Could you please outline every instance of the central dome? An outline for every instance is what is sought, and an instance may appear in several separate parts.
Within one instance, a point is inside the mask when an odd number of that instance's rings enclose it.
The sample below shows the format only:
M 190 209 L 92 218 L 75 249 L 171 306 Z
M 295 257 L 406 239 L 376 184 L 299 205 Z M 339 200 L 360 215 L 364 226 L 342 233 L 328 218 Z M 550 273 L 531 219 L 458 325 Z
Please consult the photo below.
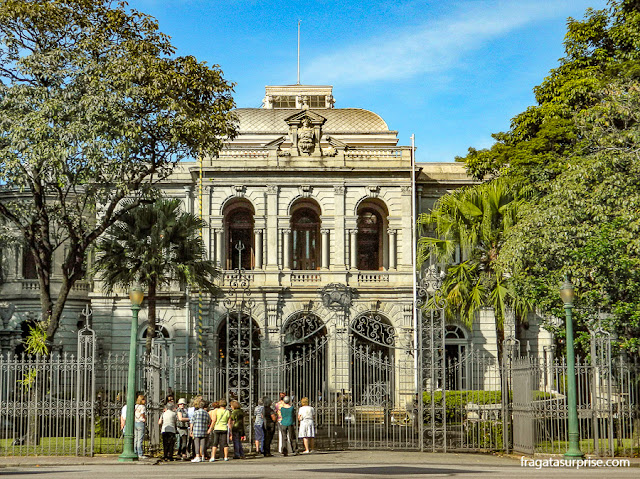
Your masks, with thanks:
M 329 109 L 311 110 L 327 119 L 323 127 L 324 133 L 329 134 L 376 133 L 388 133 L 389 129 L 386 123 L 379 115 L 367 110 L 355 108 L 345 108 L 343 109 Z M 296 109 L 241 108 L 234 111 L 239 121 L 238 130 L 239 134 L 256 133 L 267 133 L 288 134 L 288 126 L 284 119 L 302 110 Z

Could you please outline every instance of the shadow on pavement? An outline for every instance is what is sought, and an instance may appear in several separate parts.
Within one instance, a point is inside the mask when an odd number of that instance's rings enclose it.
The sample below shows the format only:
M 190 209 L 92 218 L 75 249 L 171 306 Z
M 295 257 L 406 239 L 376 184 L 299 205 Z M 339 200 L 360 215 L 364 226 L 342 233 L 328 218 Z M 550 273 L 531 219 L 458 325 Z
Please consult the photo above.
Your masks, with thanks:
M 0 470 L 0 476 L 23 475 L 51 474 L 59 474 L 78 473 L 83 471 L 73 470 L 74 471 L 66 470 L 58 470 L 52 469 L 46 468 L 48 469 L 30 470 L 24 470 L 14 471 Z
M 336 473 L 349 474 L 378 475 L 391 476 L 400 475 L 404 476 L 409 475 L 462 474 L 479 474 L 487 472 L 485 471 L 461 470 L 445 468 L 421 467 L 392 466 L 372 467 L 356 467 L 344 467 L 313 469 L 304 469 L 304 471 L 311 472 Z

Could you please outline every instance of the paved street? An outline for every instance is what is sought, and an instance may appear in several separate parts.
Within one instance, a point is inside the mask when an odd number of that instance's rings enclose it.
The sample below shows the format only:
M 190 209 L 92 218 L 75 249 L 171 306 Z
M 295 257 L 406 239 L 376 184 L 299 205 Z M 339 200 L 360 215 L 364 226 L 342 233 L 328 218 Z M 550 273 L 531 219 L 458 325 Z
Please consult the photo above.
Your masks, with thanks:
M 178 478 L 183 479 L 193 479 L 223 477 L 261 478 L 315 478 L 414 477 L 428 476 L 465 478 L 469 477 L 504 478 L 546 477 L 555 478 L 599 478 L 640 477 L 639 461 L 635 460 L 630 468 L 537 469 L 521 466 L 519 458 L 472 454 L 433 454 L 412 452 L 366 451 L 317 453 L 286 458 L 280 457 L 251 459 L 212 463 L 162 463 L 152 460 L 131 464 L 118 463 L 116 455 L 91 458 L 61 457 L 2 458 L 0 476 L 22 478 L 93 479 L 97 478 L 124 479 Z

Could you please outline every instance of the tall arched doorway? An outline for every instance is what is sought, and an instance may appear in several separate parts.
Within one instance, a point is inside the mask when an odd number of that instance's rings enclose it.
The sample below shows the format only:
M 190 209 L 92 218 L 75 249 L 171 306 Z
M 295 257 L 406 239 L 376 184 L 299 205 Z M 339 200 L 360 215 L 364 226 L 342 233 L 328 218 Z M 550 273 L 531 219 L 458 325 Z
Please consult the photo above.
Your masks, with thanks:
M 394 361 L 393 354 L 396 337 L 395 330 L 388 319 L 384 316 L 375 312 L 368 312 L 358 316 L 351 322 L 350 329 L 351 357 L 351 383 L 353 398 L 357 404 L 376 406 L 382 405 L 390 401 L 393 396 L 394 372 Z
M 282 348 L 282 360 L 283 386 L 286 391 L 299 399 L 306 396 L 313 402 L 317 402 L 327 395 L 327 367 L 326 360 L 327 330 L 322 320 L 315 314 L 309 311 L 301 311 L 290 316 L 284 324 L 281 332 Z
M 246 314 L 239 314 L 235 312 L 230 312 L 224 317 L 219 326 L 218 333 L 218 359 L 222 375 L 222 395 L 228 399 L 237 399 L 244 408 L 254 404 L 254 397 L 257 393 L 258 367 L 260 356 L 260 329 L 256 321 Z

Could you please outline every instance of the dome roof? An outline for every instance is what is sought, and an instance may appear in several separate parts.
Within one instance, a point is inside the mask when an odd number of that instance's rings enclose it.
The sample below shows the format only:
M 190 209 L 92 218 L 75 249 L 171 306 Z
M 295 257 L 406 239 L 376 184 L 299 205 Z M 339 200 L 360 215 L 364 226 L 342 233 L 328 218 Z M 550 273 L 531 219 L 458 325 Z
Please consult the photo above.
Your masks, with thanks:
M 315 109 L 311 111 L 327 119 L 323 126 L 324 134 L 359 133 L 375 133 L 390 132 L 386 123 L 380 116 L 370 111 L 356 108 L 345 108 L 343 109 Z M 284 119 L 303 110 L 295 109 L 239 108 L 234 111 L 239 121 L 238 133 L 242 134 L 251 133 L 269 133 L 288 134 L 289 128 Z

